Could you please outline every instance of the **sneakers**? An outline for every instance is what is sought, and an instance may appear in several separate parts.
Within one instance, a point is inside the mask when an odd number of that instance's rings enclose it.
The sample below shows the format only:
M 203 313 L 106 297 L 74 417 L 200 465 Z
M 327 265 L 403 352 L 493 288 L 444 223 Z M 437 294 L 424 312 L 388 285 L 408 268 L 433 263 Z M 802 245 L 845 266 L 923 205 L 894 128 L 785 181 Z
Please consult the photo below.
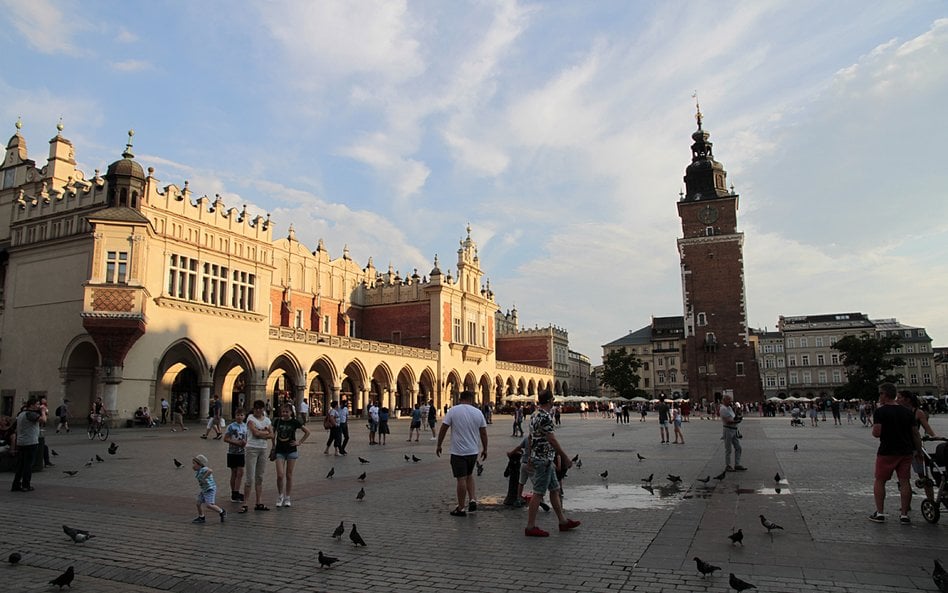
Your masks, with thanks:
M 477 510 L 477 502 L 473 500 L 470 500 L 468 506 L 467 511 L 470 512 L 476 512 Z
M 726 473 L 727 472 L 731 472 L 735 471 L 733 467 L 729 465 L 725 468 Z
M 200 438 L 206 440 L 208 438 L 206 434 L 202 435 L 201 434 Z
M 886 519 L 886 515 L 878 512 L 874 512 L 867 518 L 871 521 L 877 523 L 884 523 Z
M 904 514 L 900 516 L 899 520 L 900 524 L 905 525 L 911 525 L 911 521 L 909 517 L 908 516 Z
M 284 506 L 285 497 L 283 495 L 279 495 L 275 505 L 278 508 Z
M 225 519 L 227 512 L 226 510 L 222 509 L 219 514 L 221 524 L 222 523 L 226 520 Z
M 563 532 L 571 530 L 576 528 L 580 526 L 582 522 L 570 519 L 565 523 L 559 524 L 559 531 Z
M 456 517 L 466 517 L 467 513 L 459 508 L 456 507 L 455 509 L 450 512 L 450 515 Z
M 283 506 L 286 507 L 291 507 L 291 501 L 289 496 L 285 496 L 283 499 Z
M 747 468 L 739 464 L 734 466 L 734 471 L 747 471 Z
M 192 520 L 192 524 L 202 524 L 206 523 L 206 520 L 205 516 L 199 516 Z
M 531 528 L 525 528 L 525 536 L 530 537 L 548 537 L 550 533 L 535 526 Z

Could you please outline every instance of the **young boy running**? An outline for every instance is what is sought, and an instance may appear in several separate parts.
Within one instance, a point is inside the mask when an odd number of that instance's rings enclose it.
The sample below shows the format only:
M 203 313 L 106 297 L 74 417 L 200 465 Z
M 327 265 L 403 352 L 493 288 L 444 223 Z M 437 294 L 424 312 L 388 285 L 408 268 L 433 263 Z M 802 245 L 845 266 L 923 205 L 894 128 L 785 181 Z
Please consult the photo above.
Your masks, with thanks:
M 195 524 L 204 524 L 206 521 L 204 510 L 205 506 L 219 514 L 220 521 L 224 522 L 226 514 L 225 510 L 215 504 L 216 492 L 216 483 L 213 477 L 213 471 L 207 465 L 208 461 L 205 455 L 199 454 L 194 457 L 192 468 L 196 471 L 195 476 L 199 484 L 200 491 L 197 497 L 196 504 L 198 511 L 198 516 L 191 522 Z
M 247 426 L 245 422 L 245 411 L 239 407 L 235 412 L 234 421 L 227 426 L 223 440 L 228 444 L 227 461 L 227 466 L 231 471 L 230 479 L 231 495 L 231 502 L 243 502 L 244 498 L 241 489 L 245 463 L 245 448 L 247 441 Z

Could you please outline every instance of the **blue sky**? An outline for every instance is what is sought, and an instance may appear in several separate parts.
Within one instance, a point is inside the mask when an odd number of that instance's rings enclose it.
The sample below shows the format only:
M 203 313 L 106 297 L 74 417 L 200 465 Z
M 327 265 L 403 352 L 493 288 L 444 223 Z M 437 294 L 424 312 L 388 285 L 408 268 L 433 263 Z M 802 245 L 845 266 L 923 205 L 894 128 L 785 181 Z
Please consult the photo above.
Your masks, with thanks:
M 133 127 L 136 158 L 164 183 L 189 183 L 196 196 L 220 193 L 227 205 L 273 213 L 277 237 L 293 222 L 298 238 L 313 250 L 321 237 L 334 258 L 347 244 L 355 261 L 426 274 L 437 252 L 443 269 L 453 266 L 468 222 L 501 309 L 518 308 L 524 326 L 555 324 L 569 330 L 572 348 L 600 361 L 600 346 L 648 323 L 651 316 L 681 315 L 681 286 L 675 239 L 681 235 L 676 203 L 690 155 L 696 89 L 718 158 L 740 196 L 749 322 L 772 330 L 779 316 L 858 311 L 928 328 L 937 345 L 948 345 L 948 263 L 948 174 L 943 155 L 948 121 L 948 5 L 940 1 L 566 2 L 463 1 L 451 2 L 135 2 L 3 1 L 0 83 L 0 124 L 22 118 L 32 157 L 41 163 L 60 116 L 87 177 L 118 157 Z

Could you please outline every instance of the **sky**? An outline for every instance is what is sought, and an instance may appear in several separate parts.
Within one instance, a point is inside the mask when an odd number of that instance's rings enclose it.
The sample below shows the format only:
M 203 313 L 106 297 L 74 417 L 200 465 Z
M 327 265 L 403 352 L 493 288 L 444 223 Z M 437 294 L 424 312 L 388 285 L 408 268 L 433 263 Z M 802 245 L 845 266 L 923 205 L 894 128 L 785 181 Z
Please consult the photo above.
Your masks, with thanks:
M 752 327 L 775 329 L 779 317 L 856 311 L 928 329 L 936 347 L 948 345 L 948 171 L 943 154 L 948 127 L 948 5 L 942 1 L 565 1 L 227 1 L 122 3 L 105 1 L 0 0 L 5 9 L 0 17 L 0 135 L 21 117 L 30 155 L 41 167 L 60 118 L 87 179 L 120 156 L 132 128 L 135 158 L 164 184 L 189 182 L 195 196 L 220 194 L 226 205 L 273 215 L 275 238 L 285 236 L 292 222 L 298 239 L 313 251 L 321 237 L 333 259 L 347 246 L 356 262 L 426 275 L 437 253 L 442 270 L 456 269 L 456 252 L 468 224 L 500 310 L 517 309 L 526 328 L 553 325 L 568 330 L 571 348 L 600 363 L 601 346 L 650 323 L 651 316 L 682 315 L 682 293 L 676 239 L 682 235 L 676 207 L 695 127 L 695 93 L 717 158 L 740 197 L 739 228 L 743 233 L 748 321 Z

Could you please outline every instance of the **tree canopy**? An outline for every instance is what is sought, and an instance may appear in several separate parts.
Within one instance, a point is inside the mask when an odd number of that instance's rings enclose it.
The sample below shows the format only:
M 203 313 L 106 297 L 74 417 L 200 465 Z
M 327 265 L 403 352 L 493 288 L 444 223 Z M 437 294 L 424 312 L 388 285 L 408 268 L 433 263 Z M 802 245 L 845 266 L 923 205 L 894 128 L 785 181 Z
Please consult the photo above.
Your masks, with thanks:
M 899 335 L 877 336 L 864 333 L 859 336 L 846 336 L 835 343 L 832 347 L 840 352 L 842 361 L 847 370 L 847 383 L 835 389 L 836 396 L 845 399 L 857 398 L 867 400 L 877 399 L 878 394 L 878 384 L 887 381 L 895 383 L 901 378 L 900 374 L 891 372 L 896 368 L 905 364 L 904 360 L 895 353 L 900 345 Z
M 641 393 L 638 387 L 641 379 L 638 372 L 643 363 L 632 353 L 627 353 L 624 347 L 609 353 L 603 358 L 603 370 L 599 379 L 600 385 L 610 387 L 621 397 L 629 399 Z

